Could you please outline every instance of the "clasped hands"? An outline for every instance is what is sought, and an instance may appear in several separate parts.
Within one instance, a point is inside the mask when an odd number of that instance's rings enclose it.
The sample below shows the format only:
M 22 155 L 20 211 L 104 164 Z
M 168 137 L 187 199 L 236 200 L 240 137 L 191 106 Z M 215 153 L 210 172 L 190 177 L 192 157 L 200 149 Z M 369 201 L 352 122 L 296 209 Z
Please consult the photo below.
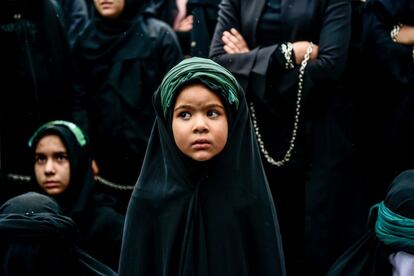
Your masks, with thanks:
M 222 40 L 224 44 L 223 48 L 227 54 L 237 54 L 248 53 L 250 50 L 244 38 L 235 28 L 232 28 L 228 31 L 224 31 L 222 36 Z M 295 62 L 298 66 L 302 61 L 309 45 L 309 41 L 297 41 L 292 43 L 292 45 L 295 58 Z M 310 57 L 310 61 L 316 59 L 318 55 L 319 45 L 314 44 L 313 50 Z

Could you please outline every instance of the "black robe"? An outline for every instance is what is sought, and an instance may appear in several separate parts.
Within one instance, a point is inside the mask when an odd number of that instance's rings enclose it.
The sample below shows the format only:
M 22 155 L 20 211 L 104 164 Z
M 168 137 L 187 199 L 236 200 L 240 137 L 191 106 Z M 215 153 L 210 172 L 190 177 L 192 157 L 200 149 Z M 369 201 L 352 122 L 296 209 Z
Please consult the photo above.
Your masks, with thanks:
M 190 44 L 191 48 L 190 55 L 200 57 L 208 57 L 210 48 L 210 44 L 214 33 L 215 27 L 217 23 L 218 11 L 220 0 L 189 0 L 187 3 L 188 10 L 193 16 L 193 27 L 191 31 L 191 35 Z
M 121 207 L 124 213 L 133 186 L 136 181 L 141 166 L 154 118 L 154 113 L 151 107 L 151 98 L 165 73 L 174 65 L 183 58 L 175 34 L 167 24 L 154 18 L 145 12 L 144 0 L 128 0 L 125 4 L 125 8 L 121 15 L 115 19 L 106 19 L 100 16 L 95 8 L 91 19 L 75 50 L 76 55 L 79 60 L 79 66 L 86 93 L 83 102 L 86 103 L 89 121 L 89 131 L 94 152 L 94 156 L 100 169 L 100 176 L 119 186 L 119 191 L 124 191 Z M 114 194 L 118 191 L 111 189 L 110 193 Z
M 66 31 L 69 43 L 72 48 L 76 43 L 78 38 L 85 28 L 89 19 L 88 14 L 88 8 L 85 0 L 55 0 L 60 5 L 62 13 L 63 19 L 64 27 Z
M 279 58 L 282 43 L 300 41 L 311 41 L 319 46 L 318 56 L 315 60 L 309 61 L 305 70 L 298 128 L 291 160 L 281 168 L 269 164 L 263 157 L 266 172 L 279 215 L 287 262 L 287 272 L 300 275 L 304 273 L 323 274 L 333 260 L 355 237 L 355 233 L 362 233 L 360 206 L 359 198 L 356 199 L 355 210 L 351 214 L 343 208 L 342 201 L 354 195 L 360 184 L 354 181 L 351 169 L 352 161 L 351 119 L 350 98 L 349 92 L 338 88 L 341 79 L 345 70 L 351 27 L 351 3 L 347 0 L 295 1 L 280 0 L 280 13 L 279 40 L 267 45 L 258 45 L 258 32 L 262 14 L 268 1 L 264 0 L 223 0 L 220 4 L 218 21 L 210 50 L 210 57 L 231 71 L 244 87 L 248 101 L 254 103 L 259 128 L 265 148 L 274 159 L 281 160 L 287 150 L 292 136 L 298 90 L 299 65 L 289 71 L 285 69 L 284 60 Z M 243 54 L 226 54 L 223 48 L 222 33 L 233 27 L 241 33 L 251 51 Z M 352 224 L 343 226 L 341 216 L 348 216 L 356 221 Z
M 247 105 L 242 92 L 238 91 L 240 104 L 237 111 L 226 103 L 222 103 L 228 110 L 229 130 L 227 143 L 223 151 L 209 161 L 197 162 L 183 155 L 174 142 L 171 127 L 171 118 L 165 119 L 160 101 L 160 93 L 155 94 L 154 101 L 156 120 L 150 139 L 141 173 L 131 198 L 125 223 L 119 275 L 151 275 L 156 276 L 213 275 L 218 276 L 233 275 L 246 276 L 285 275 L 283 254 L 276 213 L 262 165 L 258 148 L 249 116 Z

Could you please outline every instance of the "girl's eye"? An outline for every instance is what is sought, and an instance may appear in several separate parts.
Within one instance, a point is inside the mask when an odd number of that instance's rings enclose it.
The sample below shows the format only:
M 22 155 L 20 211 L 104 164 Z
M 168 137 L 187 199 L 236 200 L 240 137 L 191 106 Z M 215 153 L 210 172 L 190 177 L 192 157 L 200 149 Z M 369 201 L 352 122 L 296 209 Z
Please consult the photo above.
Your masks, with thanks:
M 68 158 L 66 154 L 59 154 L 56 156 L 56 160 L 59 162 L 62 162 L 68 160 Z
M 46 159 L 46 157 L 44 156 L 35 156 L 35 162 L 39 164 L 45 163 Z
M 215 110 L 210 110 L 207 112 L 207 116 L 213 118 L 215 118 L 219 116 L 220 114 L 221 113 Z
M 189 112 L 185 111 L 181 112 L 177 115 L 181 118 L 184 119 L 188 120 L 186 119 L 188 119 L 192 116 L 191 115 Z

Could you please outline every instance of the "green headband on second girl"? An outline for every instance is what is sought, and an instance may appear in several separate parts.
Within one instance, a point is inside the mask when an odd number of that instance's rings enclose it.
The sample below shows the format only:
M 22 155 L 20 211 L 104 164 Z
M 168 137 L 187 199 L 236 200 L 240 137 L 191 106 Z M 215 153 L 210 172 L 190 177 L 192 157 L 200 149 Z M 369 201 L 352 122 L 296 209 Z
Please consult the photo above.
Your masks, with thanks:
M 160 94 L 164 117 L 167 117 L 167 112 L 170 107 L 175 94 L 181 86 L 194 80 L 199 80 L 204 84 L 214 91 L 218 91 L 228 102 L 230 105 L 234 105 L 237 110 L 239 103 L 239 95 L 241 88 L 238 82 L 232 74 L 226 69 L 210 59 L 195 57 L 185 59 L 172 68 L 165 76 L 160 86 Z
M 397 248 L 403 248 L 414 247 L 414 220 L 400 215 L 387 208 L 383 201 L 378 206 L 378 215 L 375 227 L 376 236 L 385 244 L 392 247 Z
M 42 132 L 47 129 L 52 128 L 55 126 L 64 126 L 71 131 L 71 132 L 75 137 L 80 146 L 82 146 L 82 147 L 86 145 L 86 139 L 81 129 L 75 124 L 71 122 L 60 120 L 54 120 L 56 121 L 51 121 L 44 124 L 38 128 L 29 140 L 28 144 L 29 144 L 30 149 L 33 145 L 33 143 L 37 136 Z

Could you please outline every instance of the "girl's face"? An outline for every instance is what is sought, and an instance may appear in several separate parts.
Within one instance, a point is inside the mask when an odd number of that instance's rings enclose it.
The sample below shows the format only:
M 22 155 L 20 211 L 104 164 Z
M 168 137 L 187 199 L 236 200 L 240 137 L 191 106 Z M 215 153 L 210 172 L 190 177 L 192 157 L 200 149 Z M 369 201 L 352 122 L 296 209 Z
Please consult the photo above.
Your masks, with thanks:
M 178 147 L 184 154 L 197 161 L 206 161 L 211 159 L 222 151 L 227 141 L 228 133 L 228 121 L 224 106 L 219 96 L 212 92 L 204 86 L 200 84 L 194 84 L 184 88 L 177 97 L 173 111 L 172 128 L 174 139 Z
M 95 9 L 96 8 L 100 15 L 106 18 L 115 18 L 119 16 L 122 12 L 124 8 L 125 4 L 125 0 L 94 0 Z
M 53 196 L 60 194 L 66 190 L 69 184 L 70 178 L 70 164 L 65 146 L 59 136 L 55 135 L 46 135 L 41 138 L 37 144 L 35 151 L 35 163 L 34 167 L 36 179 L 39 186 L 48 194 Z

